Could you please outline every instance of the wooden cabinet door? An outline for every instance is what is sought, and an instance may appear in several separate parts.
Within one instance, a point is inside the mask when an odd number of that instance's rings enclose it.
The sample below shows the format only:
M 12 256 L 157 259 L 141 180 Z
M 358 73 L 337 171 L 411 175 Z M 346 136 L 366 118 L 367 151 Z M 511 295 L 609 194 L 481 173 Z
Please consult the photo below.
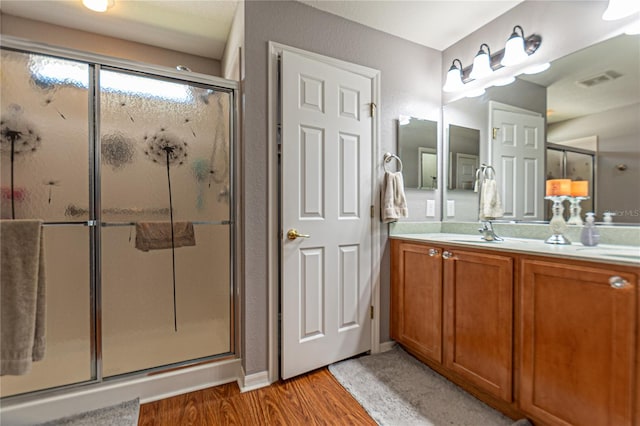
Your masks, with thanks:
M 391 337 L 406 347 L 414 353 L 438 362 L 442 362 L 442 319 L 441 315 L 442 293 L 442 267 L 441 250 L 421 244 L 413 244 L 398 240 L 391 240 L 392 253 L 391 272 L 392 276 L 391 295 Z
M 520 350 L 521 374 L 519 397 L 521 409 L 547 424 L 572 425 L 632 425 L 633 381 L 636 364 L 634 353 L 636 318 L 637 277 L 630 273 L 619 273 L 611 266 L 593 267 L 586 265 L 563 265 L 546 261 L 523 259 L 522 264 L 519 328 L 521 332 Z M 614 288 L 608 281 L 614 275 L 628 281 L 622 288 Z
M 464 251 L 455 249 L 449 252 L 454 255 L 444 261 L 444 300 L 445 366 L 475 385 L 491 394 L 508 402 L 512 402 L 512 360 L 513 348 L 512 335 L 513 313 L 513 258 L 505 256 Z

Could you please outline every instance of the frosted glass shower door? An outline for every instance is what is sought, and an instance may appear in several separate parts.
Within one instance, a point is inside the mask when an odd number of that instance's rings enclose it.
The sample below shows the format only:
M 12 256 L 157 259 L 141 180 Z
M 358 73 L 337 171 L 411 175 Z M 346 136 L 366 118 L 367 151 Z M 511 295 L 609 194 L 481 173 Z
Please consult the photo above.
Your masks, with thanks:
M 230 93 L 224 90 L 149 76 L 102 69 L 100 73 L 100 104 L 102 304 L 102 372 L 106 377 L 224 354 L 232 351 L 231 326 L 232 322 L 230 192 Z M 158 233 L 156 240 L 143 239 L 136 225 Z M 170 234 L 173 219 L 175 236 Z M 150 244 L 151 249 L 146 252 L 144 243 Z
M 0 377 L 0 396 L 4 397 L 88 381 L 95 379 L 94 338 L 92 315 L 90 228 L 86 226 L 89 218 L 89 163 L 90 153 L 89 96 L 90 66 L 84 63 L 2 48 L 2 67 L 0 89 L 1 119 L 0 172 L 0 214 L 3 220 L 20 219 L 39 219 L 44 221 L 43 231 L 45 274 L 46 345 L 44 359 L 33 363 L 31 370 L 23 375 L 7 375 Z M 19 327 L 16 320 L 1 327 Z M 10 282 L 2 282 L 2 287 L 16 285 Z M 4 352 L 8 342 L 0 342 Z

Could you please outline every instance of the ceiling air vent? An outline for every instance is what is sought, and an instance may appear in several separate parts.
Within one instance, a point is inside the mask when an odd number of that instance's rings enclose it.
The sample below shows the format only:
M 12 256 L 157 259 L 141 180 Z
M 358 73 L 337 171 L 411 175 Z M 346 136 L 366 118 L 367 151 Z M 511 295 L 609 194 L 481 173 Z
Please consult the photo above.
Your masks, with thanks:
M 582 87 L 588 88 L 610 81 L 614 80 L 622 76 L 619 72 L 611 70 L 599 74 L 577 82 L 578 85 Z

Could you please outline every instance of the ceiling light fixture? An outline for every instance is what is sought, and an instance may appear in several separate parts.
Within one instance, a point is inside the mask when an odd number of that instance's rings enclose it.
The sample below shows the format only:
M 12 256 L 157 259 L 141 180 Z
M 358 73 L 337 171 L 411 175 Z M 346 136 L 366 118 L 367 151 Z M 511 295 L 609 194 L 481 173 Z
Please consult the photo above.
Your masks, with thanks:
M 621 19 L 631 15 L 635 13 L 640 12 L 640 2 L 633 0 L 609 0 L 608 6 L 601 18 L 608 21 Z
M 447 74 L 445 85 L 443 87 L 443 91 L 448 92 L 453 92 L 461 90 L 464 86 L 462 80 L 462 62 L 458 59 L 454 59 L 450 68 Z M 456 65 L 456 60 L 460 66 L 459 65 L 459 69 Z
M 491 67 L 490 60 L 490 48 L 486 43 L 482 43 L 478 52 L 474 59 L 471 72 L 469 77 L 473 79 L 478 79 L 486 77 L 490 75 L 494 71 Z M 486 51 L 482 49 L 486 47 Z
M 109 9 L 115 5 L 115 0 L 82 0 L 83 5 L 89 9 L 98 12 L 105 12 Z

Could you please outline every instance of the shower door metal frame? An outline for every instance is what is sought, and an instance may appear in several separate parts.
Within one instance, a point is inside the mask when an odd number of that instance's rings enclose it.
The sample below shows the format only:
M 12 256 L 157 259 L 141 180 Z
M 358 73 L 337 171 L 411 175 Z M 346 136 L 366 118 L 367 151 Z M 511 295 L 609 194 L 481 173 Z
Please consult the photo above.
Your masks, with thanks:
M 62 59 L 86 63 L 89 69 L 88 100 L 88 130 L 89 216 L 88 221 L 67 221 L 45 222 L 44 226 L 89 226 L 90 250 L 90 328 L 91 380 L 48 388 L 5 397 L 0 400 L 18 403 L 27 402 L 46 396 L 62 395 L 71 390 L 128 380 L 172 370 L 194 366 L 217 359 L 238 358 L 239 336 L 239 289 L 236 283 L 236 237 L 238 233 L 236 226 L 237 207 L 235 201 L 237 186 L 235 157 L 238 115 L 238 82 L 204 74 L 177 70 L 171 68 L 48 45 L 11 36 L 1 36 L 0 48 L 25 53 L 39 54 Z M 230 352 L 154 367 L 104 378 L 102 372 L 102 353 L 101 324 L 102 320 L 101 267 L 101 201 L 100 114 L 100 100 L 99 85 L 100 71 L 103 67 L 109 70 L 152 77 L 189 84 L 205 85 L 217 90 L 228 93 L 230 98 L 229 113 L 229 220 L 219 224 L 229 225 L 229 247 L 230 263 L 229 267 L 230 339 Z

